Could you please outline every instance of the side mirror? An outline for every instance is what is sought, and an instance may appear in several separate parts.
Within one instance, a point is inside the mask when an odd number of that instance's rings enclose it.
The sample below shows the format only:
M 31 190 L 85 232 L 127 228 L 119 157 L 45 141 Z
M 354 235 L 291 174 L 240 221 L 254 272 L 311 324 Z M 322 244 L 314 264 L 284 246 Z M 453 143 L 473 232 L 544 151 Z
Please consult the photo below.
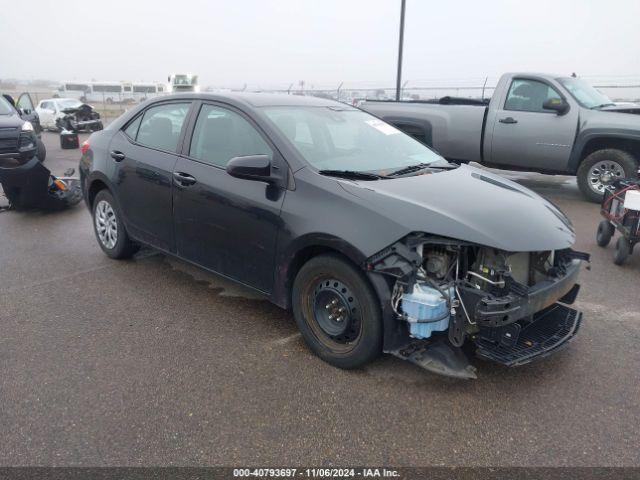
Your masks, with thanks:
M 227 165 L 226 170 L 228 174 L 234 177 L 243 179 L 267 182 L 272 183 L 276 179 L 272 177 L 271 168 L 271 158 L 267 155 L 251 155 L 247 156 L 235 157 L 230 160 Z
M 557 97 L 555 98 L 550 98 L 546 100 L 543 104 L 543 109 L 555 111 L 558 115 L 562 115 L 568 112 L 570 107 L 568 103 L 562 99 Z

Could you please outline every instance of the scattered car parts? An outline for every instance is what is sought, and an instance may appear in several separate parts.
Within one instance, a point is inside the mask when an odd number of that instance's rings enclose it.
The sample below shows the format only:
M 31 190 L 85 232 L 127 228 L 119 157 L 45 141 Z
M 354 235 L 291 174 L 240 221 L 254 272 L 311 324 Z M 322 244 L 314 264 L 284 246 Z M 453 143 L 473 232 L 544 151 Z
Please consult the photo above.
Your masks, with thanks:
M 55 177 L 35 156 L 29 160 L 23 161 L 12 159 L 0 159 L 0 183 L 9 203 L 9 209 L 22 210 L 30 209 L 59 210 L 75 205 L 82 200 L 82 192 L 78 178 L 72 177 L 74 170 L 72 169 L 66 172 L 64 177 Z

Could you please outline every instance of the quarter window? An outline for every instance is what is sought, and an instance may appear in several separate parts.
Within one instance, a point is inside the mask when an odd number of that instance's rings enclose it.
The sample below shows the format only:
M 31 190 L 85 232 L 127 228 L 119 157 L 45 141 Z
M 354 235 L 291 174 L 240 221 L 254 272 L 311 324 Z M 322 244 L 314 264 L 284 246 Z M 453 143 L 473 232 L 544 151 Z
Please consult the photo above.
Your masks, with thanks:
M 138 143 L 149 147 L 171 152 L 177 152 L 178 141 L 183 124 L 189 109 L 190 103 L 173 103 L 151 107 L 144 113 L 136 139 Z
M 544 102 L 552 98 L 561 98 L 557 91 L 545 83 L 533 80 L 525 79 L 516 79 L 512 81 L 505 104 L 505 110 L 539 112 L 545 112 L 549 113 L 550 111 L 543 108 Z
M 210 105 L 203 105 L 199 114 L 194 131 L 189 153 L 191 157 L 216 166 L 225 167 L 231 158 L 242 156 L 266 154 L 272 157 L 272 151 L 265 141 L 250 123 L 238 114 L 226 109 Z
M 139 115 L 134 121 L 130 123 L 124 131 L 126 135 L 130 138 L 135 141 L 142 118 L 142 115 Z

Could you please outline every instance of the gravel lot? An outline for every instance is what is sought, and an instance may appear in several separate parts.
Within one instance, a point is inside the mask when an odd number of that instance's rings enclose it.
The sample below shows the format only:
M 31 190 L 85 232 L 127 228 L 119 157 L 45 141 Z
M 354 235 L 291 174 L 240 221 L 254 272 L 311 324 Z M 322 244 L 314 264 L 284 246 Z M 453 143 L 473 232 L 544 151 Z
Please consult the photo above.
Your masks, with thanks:
M 578 306 L 586 313 L 582 331 L 567 350 L 543 362 L 513 370 L 477 361 L 479 380 L 460 382 L 438 377 L 387 355 L 361 371 L 340 371 L 313 356 L 300 340 L 292 316 L 251 293 L 174 259 L 144 249 L 133 261 L 115 262 L 103 255 L 94 239 L 89 214 L 83 206 L 58 214 L 0 212 L 0 415 L 3 437 L 0 443 L 0 465 L 227 465 L 347 465 L 640 466 L 640 387 L 638 366 L 640 362 L 640 251 L 622 268 L 612 264 L 613 245 L 604 251 L 595 245 L 594 236 L 599 217 L 598 206 L 582 201 L 573 178 L 507 172 L 508 176 L 550 198 L 570 216 L 578 232 L 577 249 L 592 253 L 592 270 L 584 270 Z M 77 165 L 80 151 L 60 151 L 55 133 L 44 133 L 49 152 L 46 164 L 55 174 Z

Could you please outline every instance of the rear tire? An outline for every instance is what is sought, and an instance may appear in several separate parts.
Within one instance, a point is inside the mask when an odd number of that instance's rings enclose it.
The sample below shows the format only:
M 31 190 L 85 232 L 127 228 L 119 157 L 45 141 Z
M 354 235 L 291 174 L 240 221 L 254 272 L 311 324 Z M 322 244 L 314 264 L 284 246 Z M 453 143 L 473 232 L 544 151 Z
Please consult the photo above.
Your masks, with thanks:
M 615 232 L 615 227 L 607 220 L 603 220 L 599 223 L 596 238 L 597 244 L 601 247 L 606 247 L 610 242 Z
M 616 149 L 602 149 L 594 152 L 587 156 L 580 165 L 577 172 L 577 182 L 580 189 L 585 198 L 591 202 L 598 203 L 602 201 L 604 192 L 603 187 L 611 182 L 606 178 L 610 177 L 613 180 L 625 178 L 636 178 L 638 174 L 638 162 L 632 155 L 624 151 Z M 608 171 L 612 174 L 607 175 Z
M 616 248 L 614 256 L 614 263 L 617 265 L 622 265 L 627 259 L 631 252 L 631 246 L 627 240 L 623 237 L 619 237 L 616 243 Z
M 297 324 L 307 344 L 314 353 L 329 364 L 345 369 L 358 368 L 370 362 L 382 353 L 382 323 L 381 312 L 377 296 L 363 273 L 346 260 L 335 254 L 324 254 L 313 258 L 303 265 L 295 279 L 292 291 L 293 312 Z
M 122 259 L 129 258 L 139 250 L 139 245 L 136 244 L 129 238 L 122 220 L 122 216 L 114 199 L 111 193 L 107 189 L 99 191 L 94 200 L 92 207 L 94 231 L 99 245 L 106 255 L 114 259 Z

